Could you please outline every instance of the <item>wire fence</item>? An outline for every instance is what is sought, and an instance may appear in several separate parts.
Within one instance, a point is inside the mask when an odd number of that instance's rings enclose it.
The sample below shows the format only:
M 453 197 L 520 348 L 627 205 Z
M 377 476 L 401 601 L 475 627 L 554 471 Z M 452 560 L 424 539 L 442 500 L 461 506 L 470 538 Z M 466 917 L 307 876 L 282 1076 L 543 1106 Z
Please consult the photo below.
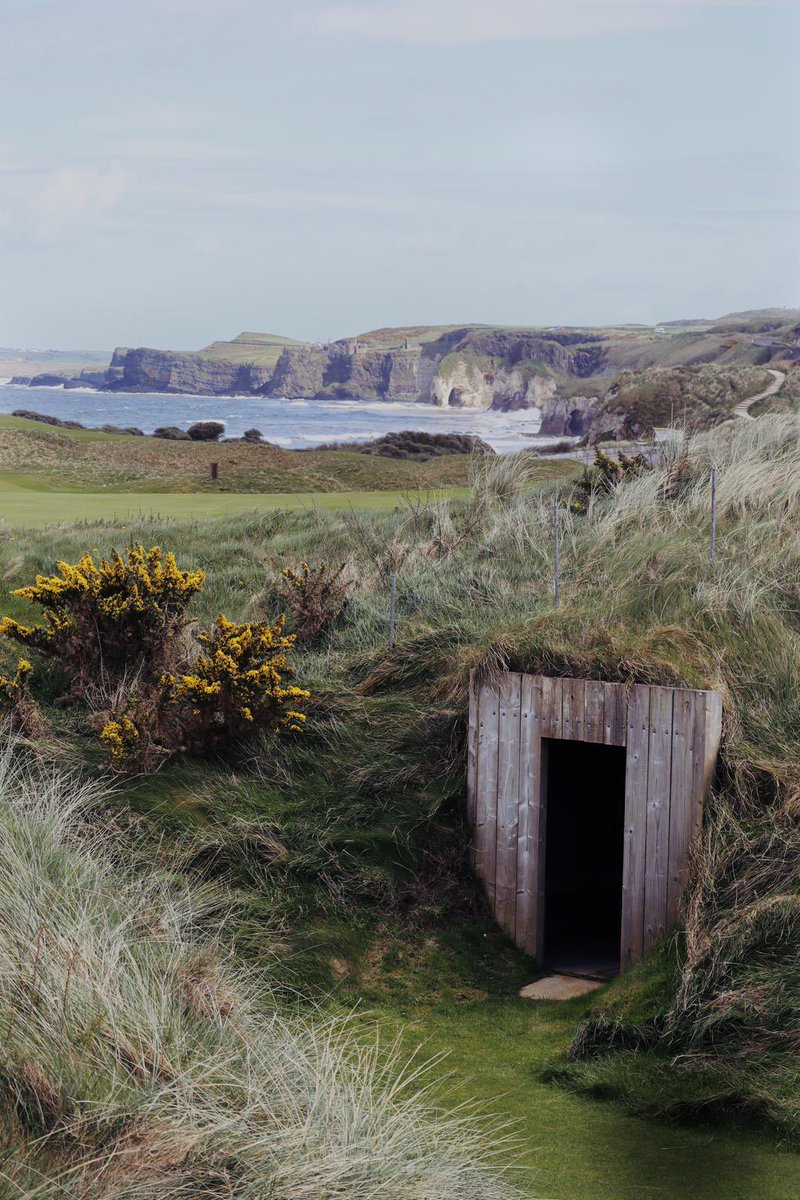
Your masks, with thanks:
M 561 503 L 557 498 L 552 505 L 552 591 L 554 607 L 559 608 L 561 589 L 561 538 L 560 515 Z M 711 566 L 716 565 L 717 553 L 717 513 L 718 469 L 713 467 L 710 473 L 710 516 L 709 539 L 709 561 Z M 397 635 L 397 589 L 398 571 L 392 571 L 388 578 L 388 646 L 390 650 L 396 649 Z

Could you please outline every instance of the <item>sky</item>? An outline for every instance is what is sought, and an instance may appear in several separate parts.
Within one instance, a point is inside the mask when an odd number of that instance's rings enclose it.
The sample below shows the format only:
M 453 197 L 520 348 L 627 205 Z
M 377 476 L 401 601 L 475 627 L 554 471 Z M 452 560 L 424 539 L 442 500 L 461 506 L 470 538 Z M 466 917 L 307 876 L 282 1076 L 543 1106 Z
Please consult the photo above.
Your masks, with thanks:
M 0 0 L 0 346 L 104 349 L 120 344 L 190 349 L 252 329 L 318 341 L 382 326 L 427 323 L 594 324 L 708 316 L 754 307 L 800 304 L 800 81 L 795 64 L 800 35 L 799 0 L 71 0 Z

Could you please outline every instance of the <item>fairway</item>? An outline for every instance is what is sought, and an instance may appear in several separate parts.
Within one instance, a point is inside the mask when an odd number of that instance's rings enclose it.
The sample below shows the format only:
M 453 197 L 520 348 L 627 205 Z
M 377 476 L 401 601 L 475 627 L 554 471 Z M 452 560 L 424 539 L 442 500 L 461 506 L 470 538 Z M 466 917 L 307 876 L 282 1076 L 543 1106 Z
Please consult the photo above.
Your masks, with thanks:
M 12 526 L 27 527 L 104 520 L 127 520 L 150 517 L 198 520 L 266 510 L 300 511 L 317 509 L 327 511 L 357 510 L 391 511 L 411 493 L 398 491 L 313 492 L 303 493 L 230 493 L 222 494 L 200 493 L 104 493 L 73 493 L 0 490 L 0 518 Z M 468 488 L 452 488 L 423 494 L 433 501 L 466 497 Z

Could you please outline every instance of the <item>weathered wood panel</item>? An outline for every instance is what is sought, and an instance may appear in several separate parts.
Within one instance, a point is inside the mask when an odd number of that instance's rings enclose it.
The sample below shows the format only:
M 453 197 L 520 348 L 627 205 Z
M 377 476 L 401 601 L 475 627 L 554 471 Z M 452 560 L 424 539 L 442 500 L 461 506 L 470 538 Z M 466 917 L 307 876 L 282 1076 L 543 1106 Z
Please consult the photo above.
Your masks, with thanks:
M 560 736 L 564 739 L 581 740 L 583 735 L 584 715 L 585 681 L 576 679 L 564 679 L 562 683 L 562 713 L 561 732 Z
M 609 745 L 623 746 L 627 744 L 628 732 L 627 723 L 628 691 L 625 684 L 603 684 L 605 689 L 604 710 L 605 732 L 604 742 Z
M 605 704 L 606 690 L 608 686 L 599 681 L 586 680 L 584 691 L 584 707 L 583 740 L 594 743 L 603 743 L 605 739 Z
M 516 943 L 532 956 L 537 955 L 538 884 L 543 872 L 541 826 L 541 709 L 542 679 L 537 677 L 522 676 L 520 707 L 519 808 L 519 837 L 517 859 L 517 894 L 514 938 Z
M 506 674 L 501 681 L 498 732 L 499 745 L 503 748 L 498 760 L 497 835 L 495 875 L 495 916 L 502 928 L 513 937 L 515 932 L 517 881 L 517 860 L 519 817 L 520 708 L 521 678 L 519 674 Z
M 483 685 L 479 691 L 478 739 L 477 760 L 475 836 L 475 869 L 484 882 L 490 902 L 494 906 L 496 858 L 497 792 L 499 753 L 499 696 L 496 690 Z
M 643 900 L 644 894 L 649 748 L 650 688 L 645 686 L 633 686 L 629 695 L 627 705 L 626 739 L 627 743 L 625 797 L 621 940 L 621 964 L 623 968 L 638 960 L 643 950 L 644 925 Z
M 693 775 L 694 759 L 698 746 L 698 735 L 703 736 L 705 723 L 705 703 L 702 693 L 686 690 L 673 693 L 673 725 L 671 749 L 671 798 L 669 832 L 668 878 L 666 920 L 667 929 L 677 923 L 681 896 L 685 883 L 694 818 L 693 789 Z
M 541 955 L 544 942 L 544 886 L 546 826 L 547 739 L 564 738 L 626 747 L 626 761 L 621 934 L 621 965 L 628 966 L 679 917 L 692 839 L 698 830 L 717 755 L 721 729 L 721 699 L 716 693 L 637 685 L 507 674 L 498 687 L 471 684 L 468 742 L 468 815 L 473 824 L 474 862 L 499 923 L 527 953 Z
M 665 932 L 667 915 L 667 889 L 669 866 L 669 841 L 673 723 L 673 689 L 652 687 L 650 699 L 645 870 L 644 925 L 644 945 L 648 946 Z
M 474 672 L 470 673 L 469 699 L 469 711 L 467 741 L 467 816 L 470 828 L 474 830 L 476 814 L 476 797 L 478 742 L 479 696 L 476 688 Z M 473 864 L 474 862 L 474 846 L 473 848 Z
M 542 677 L 541 724 L 541 737 L 562 737 L 562 710 L 563 690 L 562 681 L 548 677 Z

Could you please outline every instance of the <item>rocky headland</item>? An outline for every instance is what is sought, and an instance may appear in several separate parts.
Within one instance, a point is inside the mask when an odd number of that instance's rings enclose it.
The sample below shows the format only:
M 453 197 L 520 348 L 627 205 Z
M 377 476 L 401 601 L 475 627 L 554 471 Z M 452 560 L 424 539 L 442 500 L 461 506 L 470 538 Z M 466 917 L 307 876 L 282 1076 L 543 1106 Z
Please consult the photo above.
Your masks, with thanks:
M 483 326 L 386 328 L 328 344 L 303 343 L 267 334 L 246 333 L 195 352 L 117 347 L 106 369 L 86 369 L 74 376 L 47 374 L 13 378 L 14 383 L 32 386 L 92 387 L 110 391 L 262 396 L 268 398 L 338 398 L 368 401 L 402 401 L 485 410 L 536 409 L 542 416 L 541 434 L 559 437 L 638 437 L 690 409 L 711 423 L 763 385 L 765 364 L 800 361 L 800 326 L 794 313 L 777 310 L 767 318 L 758 313 L 693 324 L 677 322 L 661 327 L 624 326 L 605 329 L 519 329 Z

